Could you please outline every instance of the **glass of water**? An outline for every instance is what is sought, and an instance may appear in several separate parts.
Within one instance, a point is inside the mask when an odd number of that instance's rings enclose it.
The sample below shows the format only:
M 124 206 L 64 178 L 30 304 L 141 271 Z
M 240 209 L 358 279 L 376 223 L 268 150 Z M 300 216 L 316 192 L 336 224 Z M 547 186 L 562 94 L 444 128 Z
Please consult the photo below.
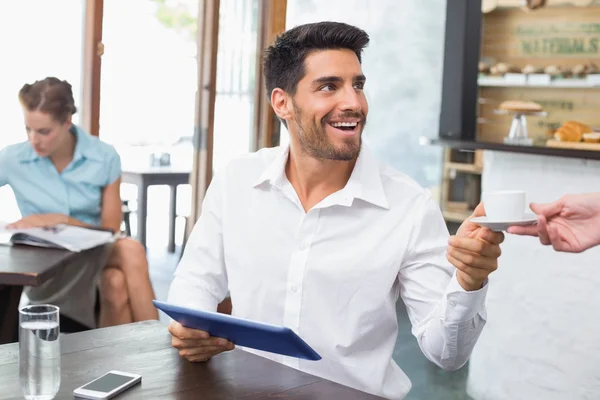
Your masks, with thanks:
M 19 322 L 19 376 L 21 390 L 26 400 L 48 400 L 53 399 L 59 390 L 61 377 L 60 360 L 59 325 L 59 307 L 51 305 L 30 305 L 20 309 Z

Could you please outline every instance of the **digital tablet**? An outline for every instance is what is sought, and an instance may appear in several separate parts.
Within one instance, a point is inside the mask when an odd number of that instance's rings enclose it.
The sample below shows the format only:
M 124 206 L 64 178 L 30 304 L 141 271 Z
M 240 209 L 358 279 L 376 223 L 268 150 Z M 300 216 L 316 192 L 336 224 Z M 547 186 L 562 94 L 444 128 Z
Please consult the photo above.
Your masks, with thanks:
M 207 331 L 212 336 L 226 339 L 237 345 L 264 351 L 308 360 L 320 360 L 321 356 L 317 353 L 303 340 L 294 332 L 290 328 L 253 321 L 216 312 L 201 311 L 169 304 L 165 302 L 154 300 L 152 304 L 185 327 Z

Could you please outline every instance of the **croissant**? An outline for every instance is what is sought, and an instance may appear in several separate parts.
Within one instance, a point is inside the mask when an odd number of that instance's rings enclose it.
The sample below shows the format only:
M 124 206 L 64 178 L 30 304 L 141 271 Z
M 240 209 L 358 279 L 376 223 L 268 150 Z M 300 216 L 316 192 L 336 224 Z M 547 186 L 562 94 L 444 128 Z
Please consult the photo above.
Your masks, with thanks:
M 594 132 L 589 126 L 579 122 L 575 121 L 567 121 L 555 132 L 554 136 L 556 140 L 570 142 L 580 142 L 582 139 L 584 134 Z

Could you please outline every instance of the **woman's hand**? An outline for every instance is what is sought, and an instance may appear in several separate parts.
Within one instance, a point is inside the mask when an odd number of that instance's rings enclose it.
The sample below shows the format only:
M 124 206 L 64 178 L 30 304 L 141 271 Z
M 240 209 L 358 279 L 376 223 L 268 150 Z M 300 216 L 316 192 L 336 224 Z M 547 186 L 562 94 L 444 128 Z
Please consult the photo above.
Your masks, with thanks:
M 590 194 L 567 195 L 556 201 L 545 204 L 531 204 L 530 209 L 538 215 L 538 224 L 524 227 L 514 226 L 509 228 L 508 232 L 512 234 L 533 236 L 537 236 L 543 245 L 552 245 L 556 251 L 578 253 L 600 244 L 600 193 L 588 193 Z
M 62 224 L 67 224 L 69 220 L 68 216 L 63 214 L 59 214 L 38 214 L 30 215 L 6 226 L 7 229 L 21 229 L 39 227 L 48 227 L 57 225 Z

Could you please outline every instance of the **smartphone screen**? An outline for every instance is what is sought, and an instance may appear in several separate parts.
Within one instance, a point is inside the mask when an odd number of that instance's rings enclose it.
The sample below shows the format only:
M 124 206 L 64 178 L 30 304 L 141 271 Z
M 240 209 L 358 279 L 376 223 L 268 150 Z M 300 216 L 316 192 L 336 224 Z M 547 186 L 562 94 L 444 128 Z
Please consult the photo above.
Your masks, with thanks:
M 124 384 L 135 378 L 128 376 L 126 376 L 112 373 L 108 373 L 100 378 L 82 387 L 82 389 L 94 391 L 105 392 L 107 393 Z

